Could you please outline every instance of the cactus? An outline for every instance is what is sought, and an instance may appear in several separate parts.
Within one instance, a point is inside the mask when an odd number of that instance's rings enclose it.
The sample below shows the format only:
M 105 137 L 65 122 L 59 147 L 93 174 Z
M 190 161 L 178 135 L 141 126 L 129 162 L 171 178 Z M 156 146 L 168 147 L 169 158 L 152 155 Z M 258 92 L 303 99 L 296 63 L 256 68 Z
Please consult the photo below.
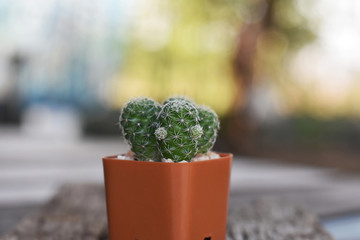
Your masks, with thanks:
M 203 134 L 201 138 L 199 139 L 198 140 L 198 153 L 200 153 L 204 154 L 211 150 L 216 140 L 217 134 L 219 127 L 220 126 L 218 117 L 216 113 L 210 108 L 206 106 L 199 106 L 197 108 L 199 115 L 199 123 L 203 130 Z
M 149 98 L 139 98 L 129 101 L 121 111 L 120 122 L 124 136 L 130 145 L 136 160 L 143 161 L 151 161 L 149 160 L 159 161 L 163 158 L 173 160 L 174 162 L 189 161 L 198 153 L 207 153 L 214 145 L 219 127 L 219 121 L 217 115 L 211 108 L 204 106 L 196 106 L 194 102 L 186 97 L 177 96 L 167 99 L 162 106 L 155 101 Z
M 160 161 L 161 157 L 157 145 L 157 141 L 154 133 L 157 126 L 156 120 L 161 109 L 160 104 L 153 100 L 149 98 L 137 98 L 128 102 L 121 112 L 120 119 L 120 124 L 122 128 L 123 134 L 125 138 L 130 145 L 136 159 L 142 161 L 150 161 L 148 160 Z
M 184 160 L 189 161 L 195 156 L 198 150 L 197 141 L 202 134 L 202 129 L 199 123 L 199 118 L 197 109 L 191 102 L 181 99 L 170 99 L 165 102 L 158 117 L 159 128 L 155 132 L 156 137 L 158 140 L 158 146 L 163 158 L 171 159 L 177 162 Z

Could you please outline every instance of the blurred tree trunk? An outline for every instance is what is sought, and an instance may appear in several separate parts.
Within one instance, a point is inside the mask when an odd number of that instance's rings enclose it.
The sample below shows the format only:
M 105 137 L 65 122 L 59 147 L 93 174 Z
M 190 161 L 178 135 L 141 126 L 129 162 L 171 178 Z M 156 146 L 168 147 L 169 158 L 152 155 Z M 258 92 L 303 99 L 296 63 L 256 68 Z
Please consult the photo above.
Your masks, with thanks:
M 7 89 L 5 95 L 3 99 L 0 103 L 0 123 L 20 124 L 20 110 L 21 112 L 20 106 L 19 87 L 19 83 L 20 75 L 26 63 L 26 58 L 21 54 L 16 52 L 8 58 L 8 72 L 9 70 L 8 78 L 8 82 Z
M 233 62 L 234 79 L 236 84 L 237 93 L 232 106 L 232 110 L 228 117 L 224 121 L 225 146 L 225 150 L 237 153 L 248 153 L 253 151 L 254 147 L 254 140 L 257 128 L 256 124 L 249 115 L 248 102 L 249 96 L 254 80 L 254 62 L 257 50 L 258 40 L 266 30 L 272 26 L 272 17 L 274 9 L 274 0 L 259 0 L 256 6 L 254 14 L 257 21 L 251 21 L 243 25 L 240 32 Z

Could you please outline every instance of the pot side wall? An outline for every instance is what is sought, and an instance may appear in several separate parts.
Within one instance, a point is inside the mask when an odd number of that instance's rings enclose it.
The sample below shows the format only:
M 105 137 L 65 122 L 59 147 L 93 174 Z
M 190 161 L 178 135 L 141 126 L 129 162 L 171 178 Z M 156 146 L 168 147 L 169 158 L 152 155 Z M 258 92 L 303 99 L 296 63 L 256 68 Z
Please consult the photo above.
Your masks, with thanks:
M 231 165 L 232 154 L 221 154 L 221 158 L 199 162 L 187 163 L 161 163 L 120 160 L 110 157 L 103 158 L 106 193 L 109 229 L 110 240 L 203 240 L 207 237 L 211 237 L 211 240 L 225 240 Z

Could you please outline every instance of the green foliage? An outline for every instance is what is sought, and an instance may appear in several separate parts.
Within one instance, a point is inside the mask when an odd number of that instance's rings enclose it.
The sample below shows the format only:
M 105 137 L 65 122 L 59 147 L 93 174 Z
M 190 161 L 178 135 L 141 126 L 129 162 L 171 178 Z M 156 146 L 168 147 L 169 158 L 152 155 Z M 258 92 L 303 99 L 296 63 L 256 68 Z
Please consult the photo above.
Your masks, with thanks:
M 156 119 L 161 109 L 160 105 L 152 99 L 146 98 L 136 98 L 138 99 L 131 100 L 122 110 L 120 117 L 120 122 L 123 132 L 125 138 L 131 146 L 131 150 L 134 152 L 136 160 L 145 161 L 152 160 L 157 161 L 161 161 L 161 156 L 158 150 L 157 146 L 157 142 L 154 133 L 157 126 Z
M 285 105 L 289 104 L 291 108 L 296 108 L 297 100 L 292 96 L 294 87 L 297 83 L 289 73 L 289 66 L 298 50 L 315 39 L 315 35 L 319 22 L 306 13 L 306 9 L 311 10 L 312 6 L 316 1 L 281 0 L 195 0 L 182 0 L 178 1 L 168 0 L 153 0 L 139 8 L 127 36 L 125 59 L 118 76 L 114 79 L 115 85 L 112 89 L 122 98 L 114 101 L 115 107 L 123 104 L 122 100 L 134 96 L 146 94 L 160 100 L 171 94 L 187 94 L 204 103 L 209 104 L 216 110 L 219 115 L 225 115 L 231 111 L 238 91 L 234 80 L 234 71 L 238 71 L 234 59 L 240 46 L 244 41 L 242 33 L 248 28 L 253 29 L 248 32 L 249 36 L 259 34 L 260 39 L 256 40 L 256 56 L 248 57 L 246 61 L 255 61 L 245 64 L 253 67 L 255 81 L 261 84 L 262 79 L 267 79 L 266 84 L 286 97 Z M 221 98 L 214 98 L 213 95 L 221 95 Z
M 318 22 L 310 22 L 299 10 L 299 2 L 295 0 L 272 0 L 273 3 L 271 11 L 273 15 L 273 17 L 270 28 L 285 37 L 288 43 L 289 50 L 293 51 L 297 50 L 308 43 L 313 41 L 316 37 L 315 33 L 313 32 Z M 310 9 L 312 2 L 306 3 L 301 3 L 309 5 L 305 7 Z
M 219 120 L 216 113 L 210 108 L 206 106 L 201 106 L 196 109 L 198 109 L 199 117 L 199 123 L 203 130 L 203 135 L 198 141 L 198 148 L 199 148 L 198 152 L 204 154 L 208 152 L 213 146 L 216 140 L 217 134 L 218 131 L 220 126 L 219 121 Z
M 197 109 L 191 102 L 179 99 L 173 99 L 168 101 L 167 100 L 159 115 L 158 121 L 160 128 L 155 133 L 157 138 L 160 151 L 164 158 L 171 159 L 176 162 L 184 160 L 189 161 L 195 156 L 198 150 L 197 141 L 202 134 L 202 130 L 199 124 L 199 118 Z

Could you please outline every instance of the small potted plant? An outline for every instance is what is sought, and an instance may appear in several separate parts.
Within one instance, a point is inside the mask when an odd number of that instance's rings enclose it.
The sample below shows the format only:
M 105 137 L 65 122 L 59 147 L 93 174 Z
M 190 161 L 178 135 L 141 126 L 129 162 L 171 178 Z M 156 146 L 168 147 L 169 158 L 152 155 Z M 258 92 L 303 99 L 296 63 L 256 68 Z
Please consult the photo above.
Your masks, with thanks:
M 208 107 L 195 105 L 191 100 L 181 97 L 172 97 L 165 101 L 162 105 L 149 98 L 139 98 L 129 101 L 121 111 L 120 124 L 125 138 L 131 147 L 131 151 L 125 154 L 105 157 L 103 159 L 106 193 L 109 234 L 111 240 L 224 240 L 226 236 L 226 230 L 230 175 L 232 154 L 216 153 L 210 151 L 215 142 L 219 125 L 219 121 L 215 112 Z

